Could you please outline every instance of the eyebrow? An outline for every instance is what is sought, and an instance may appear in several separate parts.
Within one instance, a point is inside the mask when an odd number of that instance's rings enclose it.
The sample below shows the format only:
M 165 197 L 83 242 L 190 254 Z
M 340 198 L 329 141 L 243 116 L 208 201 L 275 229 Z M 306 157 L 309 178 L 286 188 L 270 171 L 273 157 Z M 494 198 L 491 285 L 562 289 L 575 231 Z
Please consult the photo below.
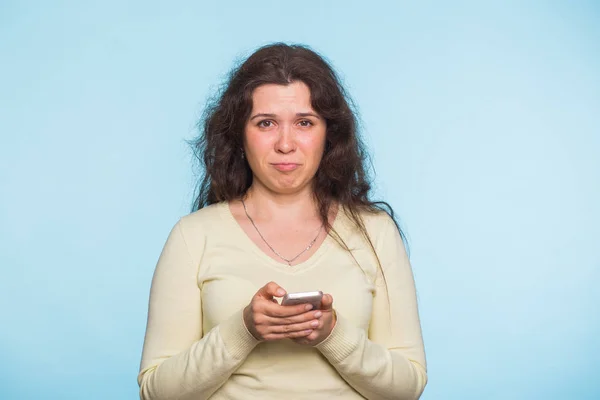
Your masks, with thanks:
M 264 113 L 258 113 L 251 117 L 250 120 L 261 117 L 270 118 L 276 118 L 277 116 L 276 114 Z M 298 117 L 313 117 L 318 119 L 322 118 L 316 114 L 309 112 L 305 112 L 303 113 L 296 113 L 297 118 Z

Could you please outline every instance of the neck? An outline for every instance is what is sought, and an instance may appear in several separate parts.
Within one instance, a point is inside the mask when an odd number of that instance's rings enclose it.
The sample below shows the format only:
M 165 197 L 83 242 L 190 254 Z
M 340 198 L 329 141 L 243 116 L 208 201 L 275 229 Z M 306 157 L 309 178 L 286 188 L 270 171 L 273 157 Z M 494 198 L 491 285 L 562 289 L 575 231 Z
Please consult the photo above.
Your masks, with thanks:
M 244 198 L 245 203 L 252 212 L 257 219 L 268 220 L 275 219 L 279 221 L 306 220 L 319 218 L 318 211 L 318 206 L 313 196 L 312 191 L 308 189 L 295 193 L 285 194 L 275 193 L 257 185 L 252 185 Z

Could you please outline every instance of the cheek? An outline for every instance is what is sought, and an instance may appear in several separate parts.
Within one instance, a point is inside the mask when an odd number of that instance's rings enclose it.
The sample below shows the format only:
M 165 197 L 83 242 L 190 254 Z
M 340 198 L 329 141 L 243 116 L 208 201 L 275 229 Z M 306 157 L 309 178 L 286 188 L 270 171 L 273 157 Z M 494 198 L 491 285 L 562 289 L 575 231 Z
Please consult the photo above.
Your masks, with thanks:
M 311 137 L 307 138 L 300 143 L 304 151 L 305 155 L 317 160 L 322 157 L 325 145 L 325 140 L 321 137 Z
M 249 152 L 258 156 L 267 152 L 273 147 L 269 137 L 267 135 L 263 135 L 257 134 L 251 131 L 246 133 L 246 146 Z

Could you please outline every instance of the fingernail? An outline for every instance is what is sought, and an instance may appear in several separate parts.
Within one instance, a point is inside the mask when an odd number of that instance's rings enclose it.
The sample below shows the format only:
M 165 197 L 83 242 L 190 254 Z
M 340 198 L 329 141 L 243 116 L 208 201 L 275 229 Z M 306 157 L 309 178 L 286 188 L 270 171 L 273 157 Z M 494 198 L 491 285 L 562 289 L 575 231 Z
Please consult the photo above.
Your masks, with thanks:
M 309 329 L 304 331 L 307 335 L 308 334 L 312 333 L 312 329 Z
M 308 304 L 305 306 L 305 310 L 308 311 L 312 309 L 314 307 L 310 304 Z
M 280 289 L 277 289 L 276 293 L 278 296 L 282 296 L 285 295 L 285 291 L 283 289 L 279 288 Z
M 317 318 L 321 317 L 322 316 L 322 312 L 321 311 L 317 311 L 316 313 L 315 311 L 314 317 Z
M 313 321 L 311 324 L 311 326 L 316 327 L 318 326 L 318 321 Z

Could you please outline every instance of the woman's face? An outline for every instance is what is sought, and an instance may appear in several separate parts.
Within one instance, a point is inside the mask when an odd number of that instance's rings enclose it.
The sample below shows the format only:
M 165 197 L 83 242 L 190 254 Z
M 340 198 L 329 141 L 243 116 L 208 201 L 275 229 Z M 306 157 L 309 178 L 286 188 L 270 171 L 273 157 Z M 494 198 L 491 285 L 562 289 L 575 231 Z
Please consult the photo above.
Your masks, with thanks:
M 307 85 L 298 81 L 288 85 L 266 84 L 255 89 L 252 96 L 252 111 L 245 127 L 245 154 L 254 176 L 253 185 L 260 185 L 271 191 L 282 194 L 288 194 L 307 189 L 317 171 L 324 151 L 326 136 L 326 122 L 312 108 L 310 100 L 310 91 Z

